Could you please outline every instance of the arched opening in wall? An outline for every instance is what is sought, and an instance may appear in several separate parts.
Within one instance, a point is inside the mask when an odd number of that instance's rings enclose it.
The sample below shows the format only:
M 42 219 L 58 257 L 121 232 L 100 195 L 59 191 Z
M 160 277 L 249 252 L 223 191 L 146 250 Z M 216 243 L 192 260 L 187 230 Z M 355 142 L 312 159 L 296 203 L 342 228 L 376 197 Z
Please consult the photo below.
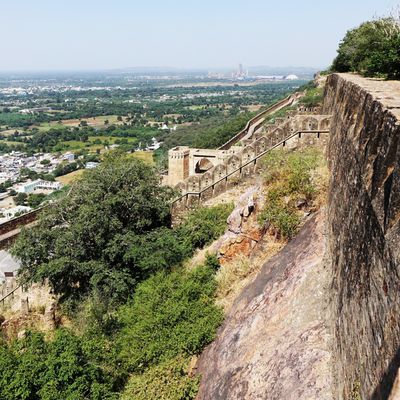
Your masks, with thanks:
M 214 166 L 211 161 L 206 158 L 202 158 L 202 159 L 198 161 L 195 165 L 195 173 L 203 173 L 214 167 Z

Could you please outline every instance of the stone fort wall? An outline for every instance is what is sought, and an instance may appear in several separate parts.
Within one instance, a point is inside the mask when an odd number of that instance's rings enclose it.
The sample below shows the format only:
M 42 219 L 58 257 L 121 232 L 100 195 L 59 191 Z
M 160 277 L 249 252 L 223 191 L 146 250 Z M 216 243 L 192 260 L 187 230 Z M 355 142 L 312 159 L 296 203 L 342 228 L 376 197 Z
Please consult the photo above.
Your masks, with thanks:
M 174 203 L 174 207 L 188 207 L 200 201 L 206 200 L 221 193 L 241 179 L 256 172 L 258 159 L 268 151 L 278 146 L 294 146 L 297 141 L 301 141 L 306 136 L 325 140 L 329 131 L 330 115 L 309 115 L 300 113 L 277 120 L 273 125 L 268 126 L 261 132 L 254 133 L 253 137 L 243 140 L 243 146 L 235 148 L 230 155 L 226 150 L 218 150 L 224 153 L 219 163 L 205 172 L 197 175 L 194 170 L 186 170 L 187 175 L 183 175 L 184 158 L 182 158 L 182 148 L 171 149 L 169 155 L 174 161 L 174 173 L 178 176 L 186 178 L 177 182 L 172 179 L 168 182 L 175 187 L 183 196 Z M 192 149 L 185 147 L 185 158 L 190 159 Z M 174 158 L 176 152 L 179 154 Z M 203 150 L 205 155 L 207 150 Z

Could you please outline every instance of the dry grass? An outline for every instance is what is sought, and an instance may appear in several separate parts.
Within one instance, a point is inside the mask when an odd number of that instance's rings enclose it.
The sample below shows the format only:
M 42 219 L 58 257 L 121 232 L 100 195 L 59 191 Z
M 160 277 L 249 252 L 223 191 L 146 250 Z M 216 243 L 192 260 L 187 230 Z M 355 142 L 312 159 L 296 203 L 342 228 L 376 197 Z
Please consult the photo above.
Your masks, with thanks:
M 208 254 L 212 255 L 216 255 L 217 251 L 216 249 L 217 247 L 217 242 L 220 240 L 218 239 L 213 242 L 207 246 L 202 249 L 197 249 L 193 256 L 184 263 L 184 267 L 189 270 L 196 268 L 197 266 L 204 265 L 206 261 L 206 258 Z
M 150 165 L 154 165 L 155 163 L 153 157 L 153 152 L 151 151 L 136 151 L 130 154 L 133 156 L 131 157 L 139 159 L 145 162 Z
M 247 111 L 251 112 L 255 112 L 260 110 L 260 109 L 265 106 L 262 104 L 257 104 L 253 105 L 243 106 L 245 107 Z
M 71 183 L 82 175 L 85 170 L 84 169 L 80 169 L 67 174 L 62 176 L 57 177 L 56 180 L 57 181 L 65 185 L 67 185 Z
M 327 198 L 329 182 L 329 170 L 327 164 L 323 163 L 324 164 L 320 165 L 312 172 L 311 177 L 312 181 L 315 186 L 317 190 L 317 194 L 313 200 L 313 205 L 318 209 L 326 205 L 327 203 Z
M 240 255 L 230 262 L 223 264 L 216 274 L 217 285 L 217 304 L 223 307 L 226 314 L 229 311 L 235 301 L 242 291 L 244 287 L 248 285 L 255 277 L 260 270 L 263 264 L 278 252 L 286 243 L 282 241 L 276 241 L 271 237 L 266 249 L 261 250 L 260 252 L 250 259 L 244 255 Z
M 82 120 L 86 121 L 88 126 L 98 128 L 104 128 L 107 126 L 103 123 L 107 120 L 109 121 L 109 125 L 119 125 L 123 124 L 123 121 L 118 121 L 118 115 L 107 115 L 105 116 L 99 116 L 87 118 L 77 119 L 72 119 L 62 120 L 60 124 L 58 121 L 52 121 L 40 124 L 37 128 L 42 131 L 46 131 L 52 128 L 63 127 L 75 127 L 79 126 Z
M 4 130 L 2 131 L 0 130 L 1 135 L 5 136 L 9 136 L 13 135 L 16 130 L 19 131 L 22 129 L 20 128 L 16 128 L 12 129 Z

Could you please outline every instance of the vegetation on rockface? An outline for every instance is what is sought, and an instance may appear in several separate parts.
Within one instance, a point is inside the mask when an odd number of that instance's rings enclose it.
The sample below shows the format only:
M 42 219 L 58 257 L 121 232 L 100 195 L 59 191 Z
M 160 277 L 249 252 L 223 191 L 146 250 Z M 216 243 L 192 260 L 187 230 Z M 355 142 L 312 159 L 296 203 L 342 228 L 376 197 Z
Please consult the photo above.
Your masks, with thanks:
M 357 72 L 366 76 L 377 77 L 382 77 L 390 79 L 400 79 L 400 19 L 392 17 L 388 17 L 366 22 L 358 27 L 347 32 L 338 49 L 338 54 L 333 63 L 332 70 L 339 72 Z
M 199 208 L 185 218 L 177 228 L 171 229 L 169 200 L 173 194 L 169 189 L 161 187 L 153 169 L 141 162 L 118 152 L 109 155 L 101 166 L 84 174 L 70 189 L 69 194 L 56 202 L 35 228 L 25 231 L 18 239 L 13 252 L 22 262 L 22 276 L 26 282 L 47 280 L 60 299 L 70 321 L 69 329 L 57 329 L 52 338 L 45 340 L 42 334 L 28 331 L 26 338 L 0 344 L 0 391 L 0 399 L 90 399 L 117 399 L 129 380 L 124 398 L 146 398 L 146 393 L 161 392 L 159 398 L 175 400 L 192 399 L 196 394 L 198 379 L 189 377 L 187 371 L 190 357 L 199 353 L 213 338 L 222 318 L 222 312 L 215 304 L 215 272 L 219 262 L 214 257 L 208 257 L 205 264 L 189 271 L 183 267 L 183 261 L 192 255 L 195 250 L 206 245 L 223 233 L 232 205 L 222 205 L 206 209 Z M 163 388 L 156 387 L 163 379 Z
M 299 103 L 307 107 L 314 107 L 322 105 L 324 93 L 323 92 L 323 87 L 317 87 L 314 81 L 310 81 L 309 83 L 300 87 L 299 91 L 303 91 L 305 95 L 300 98 Z
M 316 169 L 324 165 L 324 159 L 320 151 L 316 149 L 308 149 L 306 150 L 293 152 L 281 150 L 276 150 L 267 155 L 263 161 L 262 167 L 266 188 L 266 201 L 264 210 L 260 214 L 260 223 L 272 230 L 277 235 L 286 239 L 290 239 L 296 233 L 301 220 L 301 212 L 299 208 L 311 205 L 317 194 L 320 183 L 315 173 Z
M 233 208 L 233 204 L 221 204 L 210 208 L 200 208 L 187 216 L 184 221 L 177 229 L 178 233 L 186 247 L 190 252 L 190 256 L 196 248 L 203 248 L 206 244 L 219 237 L 226 230 L 226 220 Z M 200 220 L 202 224 L 198 224 Z
M 222 311 L 214 304 L 216 285 L 214 275 L 215 271 L 212 267 L 207 265 L 198 267 L 190 272 L 177 271 L 171 274 L 160 273 L 141 284 L 136 293 L 134 301 L 123 307 L 120 312 L 120 319 L 124 326 L 119 336 L 120 354 L 123 362 L 134 375 L 129 379 L 127 393 L 137 393 L 146 388 L 151 392 L 158 392 L 157 383 L 153 379 L 155 374 L 174 365 L 173 370 L 168 371 L 172 378 L 169 382 L 164 376 L 165 391 L 180 390 L 192 392 L 198 380 L 181 380 L 183 367 L 187 367 L 189 356 L 199 354 L 204 347 L 213 340 L 216 330 L 223 318 Z M 187 360 L 176 369 L 177 358 Z M 184 399 L 193 397 L 185 397 L 173 396 L 164 398 L 173 399 Z
M 320 106 L 323 101 L 323 87 L 317 87 L 314 81 L 311 81 L 306 84 L 301 86 L 298 90 L 298 92 L 304 92 L 304 95 L 299 99 L 298 103 L 307 107 L 313 107 Z M 285 107 L 267 116 L 264 123 L 271 124 L 275 123 L 277 118 L 284 118 L 292 111 L 297 110 L 298 104 L 294 105 Z
M 144 400 L 155 399 L 160 400 L 183 399 L 194 399 L 197 393 L 199 382 L 199 377 L 194 378 L 188 376 L 188 367 L 189 359 L 181 357 L 177 357 L 176 359 L 170 360 L 150 368 L 146 372 L 141 375 L 133 375 L 128 382 L 126 388 L 121 397 L 122 400 Z
M 198 353 L 214 336 L 214 329 L 221 321 L 222 314 L 214 305 L 212 300 L 216 287 L 212 267 L 204 266 L 188 273 L 178 271 L 168 274 L 162 271 L 140 285 L 136 292 L 134 300 L 122 308 L 120 312 L 120 319 L 124 326 L 121 332 L 121 355 L 132 371 L 141 372 L 147 367 L 175 357 L 180 354 L 193 355 Z M 193 322 L 203 321 L 198 325 Z M 129 346 L 123 345 L 129 342 Z

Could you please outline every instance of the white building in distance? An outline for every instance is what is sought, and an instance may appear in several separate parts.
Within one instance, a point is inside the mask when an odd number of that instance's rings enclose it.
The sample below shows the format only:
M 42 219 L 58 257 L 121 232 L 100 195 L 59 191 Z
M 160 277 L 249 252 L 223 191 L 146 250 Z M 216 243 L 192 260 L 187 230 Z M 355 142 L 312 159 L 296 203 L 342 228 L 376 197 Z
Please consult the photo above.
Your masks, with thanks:
M 299 77 L 297 75 L 291 74 L 289 75 L 288 75 L 283 79 L 288 80 L 299 80 Z
M 57 190 L 61 189 L 62 185 L 60 182 L 55 181 L 53 182 L 39 179 L 34 181 L 28 182 L 20 186 L 17 191 L 20 193 L 31 193 L 38 189 L 53 190 Z

